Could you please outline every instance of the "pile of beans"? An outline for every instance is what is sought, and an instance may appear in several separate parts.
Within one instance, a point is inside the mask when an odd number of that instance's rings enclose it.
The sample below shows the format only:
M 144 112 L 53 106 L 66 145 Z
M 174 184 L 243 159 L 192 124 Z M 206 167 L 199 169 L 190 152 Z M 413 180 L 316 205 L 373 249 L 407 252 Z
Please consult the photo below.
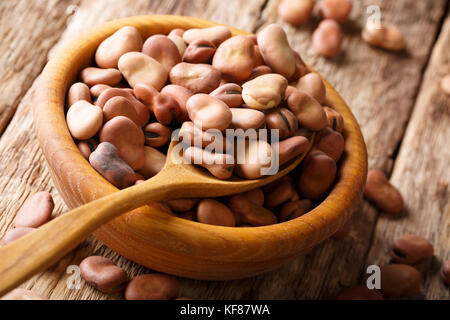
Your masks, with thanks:
M 320 15 L 323 19 L 317 27 L 312 36 L 313 46 L 316 52 L 325 57 L 333 57 L 338 55 L 341 51 L 343 35 L 340 25 L 349 20 L 353 5 L 351 0 L 321 0 L 318 5 Z M 405 48 L 406 44 L 401 33 L 395 26 L 375 21 L 369 18 L 362 32 L 362 39 L 369 44 L 381 48 L 392 51 L 400 51 Z M 301 25 L 307 22 L 311 17 L 313 13 L 315 2 L 314 0 L 281 0 L 278 6 L 278 15 L 286 22 L 295 25 Z
M 280 167 L 303 153 L 308 147 L 312 134 L 316 132 L 313 148 L 296 171 L 264 188 L 226 198 L 210 199 L 183 199 L 150 204 L 154 208 L 188 219 L 221 226 L 262 226 L 290 220 L 306 213 L 327 195 L 335 180 L 338 162 L 344 150 L 344 122 L 342 116 L 327 104 L 325 87 L 319 75 L 309 72 L 298 53 L 291 48 L 284 31 L 278 24 L 270 24 L 256 35 L 232 36 L 230 30 L 223 26 L 188 30 L 174 29 L 168 35 L 156 34 L 143 41 L 138 30 L 130 26 L 123 27 L 100 44 L 95 54 L 96 65 L 85 68 L 79 74 L 80 81 L 73 84 L 68 91 L 66 120 L 69 130 L 82 154 L 103 177 L 120 189 L 134 185 L 157 174 L 165 165 L 167 148 L 174 130 L 179 128 L 178 135 L 184 147 L 183 155 L 186 160 L 199 164 L 219 179 L 227 179 L 234 175 L 248 179 L 261 178 L 263 168 L 269 167 L 277 149 Z M 268 129 L 278 131 L 279 140 L 271 144 L 266 140 L 236 135 L 230 140 L 229 136 L 216 136 L 211 130 L 221 133 L 230 130 Z M 200 137 L 201 144 L 193 144 Z M 240 147 L 242 152 L 232 152 Z

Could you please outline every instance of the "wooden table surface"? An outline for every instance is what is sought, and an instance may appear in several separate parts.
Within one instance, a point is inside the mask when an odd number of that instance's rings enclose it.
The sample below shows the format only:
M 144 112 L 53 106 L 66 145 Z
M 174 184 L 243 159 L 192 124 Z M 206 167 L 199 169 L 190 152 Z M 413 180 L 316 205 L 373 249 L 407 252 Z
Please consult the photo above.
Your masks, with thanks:
M 317 13 L 305 26 L 296 28 L 280 21 L 276 16 L 277 0 L 193 0 L 151 0 L 1 0 L 0 5 L 0 159 L 0 237 L 12 227 L 15 214 L 28 196 L 40 190 L 49 190 L 55 198 L 55 215 L 67 210 L 52 182 L 45 162 L 34 135 L 32 117 L 33 97 L 38 89 L 36 82 L 47 60 L 58 47 L 81 31 L 105 21 L 121 17 L 146 14 L 175 14 L 199 17 L 232 25 L 254 33 L 268 23 L 277 22 L 283 25 L 294 48 L 299 51 L 303 58 L 330 81 L 346 100 L 360 123 L 367 144 L 370 167 L 383 169 L 403 194 L 406 205 L 405 213 L 400 217 L 393 218 L 379 212 L 365 201 L 352 217 L 353 231 L 345 240 L 329 239 L 295 260 L 273 272 L 244 280 L 220 282 L 182 279 L 182 295 L 202 299 L 333 299 L 343 288 L 362 283 L 367 265 L 389 263 L 388 248 L 393 239 L 404 233 L 417 233 L 427 238 L 434 244 L 435 258 L 416 265 L 423 275 L 420 299 L 450 299 L 450 289 L 439 280 L 438 270 L 442 261 L 450 258 L 450 190 L 450 98 L 440 91 L 439 82 L 444 74 L 450 73 L 450 25 L 449 4 L 447 0 L 355 0 L 351 20 L 343 26 L 345 35 L 342 54 L 332 59 L 325 59 L 314 54 L 311 45 L 311 34 L 318 23 Z M 68 265 L 78 265 L 85 256 L 96 254 L 107 256 L 126 269 L 130 276 L 150 271 L 114 253 L 91 237 L 47 271 L 34 277 L 22 285 L 52 299 L 121 299 L 121 294 L 105 295 L 82 282 L 80 289 L 67 289 L 71 274 L 65 272 Z M 383 19 L 398 26 L 406 38 L 408 51 L 398 54 L 370 47 L 361 40 L 360 31 L 368 16 L 365 9 L 374 4 L 381 8 Z

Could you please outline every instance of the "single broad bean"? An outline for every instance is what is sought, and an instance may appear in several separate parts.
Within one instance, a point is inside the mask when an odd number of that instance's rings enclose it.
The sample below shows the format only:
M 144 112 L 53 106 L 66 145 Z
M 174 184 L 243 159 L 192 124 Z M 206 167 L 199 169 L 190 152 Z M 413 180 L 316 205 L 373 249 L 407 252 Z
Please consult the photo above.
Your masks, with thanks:
M 138 99 L 147 106 L 151 109 L 153 102 L 154 97 L 160 93 L 152 86 L 148 84 L 141 83 L 137 83 L 139 84 L 136 84 L 133 90 L 133 93 L 136 97 Z
M 130 100 L 122 96 L 113 97 L 106 102 L 103 108 L 103 122 L 105 123 L 117 116 L 123 116 L 128 118 L 133 121 L 136 125 L 140 126 L 141 121 L 138 115 L 134 106 Z
M 252 80 L 245 82 L 242 87 L 242 97 L 245 103 L 251 108 L 259 110 L 265 110 L 273 108 L 279 105 L 284 96 L 288 83 L 285 77 L 278 74 L 272 73 L 270 74 L 266 74 L 259 76 Z
M 213 27 L 199 29 L 195 28 L 191 29 L 185 31 L 182 36 L 184 41 L 189 44 L 196 40 L 207 40 L 212 42 L 217 47 L 223 42 L 232 36 L 230 31 L 227 27 L 223 26 L 215 26 Z
M 223 135 L 219 130 L 213 131 L 208 131 L 206 132 L 197 127 L 191 121 L 187 121 L 183 123 L 179 132 L 179 136 L 181 137 L 184 144 L 198 147 L 199 148 L 203 148 L 207 147 L 212 148 L 217 152 L 224 153 L 229 150 L 232 146 L 232 142 L 227 140 L 226 135 Z
M 312 36 L 312 42 L 316 53 L 325 57 L 333 57 L 339 54 L 341 51 L 342 38 L 343 38 L 341 29 L 339 24 L 335 20 L 327 19 L 322 21 L 314 32 Z
M 165 126 L 158 122 L 153 122 L 155 123 L 151 123 L 144 127 L 143 132 L 144 130 L 145 145 L 152 147 L 160 147 L 164 145 L 170 141 L 172 132 L 171 128 Z
M 329 107 L 323 107 L 324 112 L 325 111 L 327 118 L 327 122 L 328 122 L 327 126 L 335 131 L 340 132 L 338 133 L 343 133 L 344 127 L 344 121 L 342 115 L 341 115 L 335 110 Z
M 243 195 L 236 195 L 229 198 L 228 204 L 231 209 L 236 216 L 236 220 L 240 222 L 239 225 L 246 224 L 254 226 L 260 226 L 271 225 L 277 223 L 277 217 L 271 211 L 267 209 L 262 206 L 256 204 L 251 201 Z
M 216 89 L 210 93 L 210 95 L 226 103 L 230 108 L 235 107 L 239 107 L 242 103 L 243 102 L 242 97 L 242 88 L 238 85 L 234 83 L 228 83 L 220 86 Z
M 327 124 L 327 119 L 326 114 L 319 102 L 312 97 L 308 94 L 297 89 L 296 87 L 288 86 L 286 90 L 286 94 L 287 104 L 288 108 L 293 112 L 297 119 L 299 123 L 299 125 L 314 131 L 318 131 L 324 128 Z
M 309 146 L 309 142 L 308 138 L 301 136 L 295 136 L 287 139 L 283 140 L 278 143 L 279 161 L 279 165 L 281 166 L 287 163 L 298 156 L 304 153 Z
M 271 158 L 272 152 L 270 144 L 263 140 L 257 139 L 250 139 L 242 141 L 238 139 L 237 146 L 237 156 L 236 154 L 237 162 L 235 173 L 239 176 L 248 179 L 255 179 L 259 178 L 264 174 L 263 170 L 269 168 L 271 164 Z M 240 142 L 244 144 L 243 146 L 239 146 Z
M 312 207 L 312 202 L 308 199 L 304 199 L 300 200 L 296 200 L 288 202 L 285 203 L 282 207 L 279 213 L 278 217 L 280 221 L 281 222 L 282 222 L 294 219 L 299 217 L 307 213 Z
M 97 100 L 96 105 L 103 109 L 108 100 L 114 97 L 119 96 L 125 97 L 127 99 L 132 103 L 137 113 L 140 120 L 138 126 L 141 127 L 145 125 L 148 121 L 150 117 L 150 113 L 147 107 L 141 102 L 131 93 L 126 90 L 118 88 L 111 88 L 106 90 L 101 93 Z
M 180 282 L 175 278 L 167 275 L 152 273 L 154 274 L 146 274 L 138 276 L 132 279 L 128 284 L 125 291 L 125 300 L 171 300 L 178 297 L 180 289 Z
M 103 91 L 107 90 L 108 89 L 112 88 L 111 86 L 104 84 L 99 84 L 92 86 L 90 89 L 90 94 L 94 97 L 99 97 Z
M 99 84 L 103 84 L 111 86 L 114 86 L 120 83 L 122 79 L 122 75 L 120 71 L 112 68 L 104 69 L 93 67 L 87 67 L 81 71 L 80 76 L 83 82 L 89 86 L 93 86 Z
M 344 151 L 345 145 L 345 141 L 343 137 L 339 132 L 335 131 L 328 127 L 324 128 L 317 133 L 316 138 L 314 143 L 314 147 L 322 151 L 329 156 L 337 163 Z
M 319 3 L 319 9 L 321 14 L 324 19 L 330 19 L 334 20 L 339 23 L 343 23 L 348 21 L 352 10 L 352 0 L 324 0 Z
M 269 67 L 265 65 L 261 65 L 256 67 L 255 66 L 252 70 L 252 72 L 250 75 L 246 80 L 247 81 L 253 80 L 254 79 L 265 74 L 268 74 L 273 73 L 272 69 Z
M 80 264 L 80 272 L 83 279 L 90 285 L 101 292 L 108 293 L 113 293 L 122 291 L 125 288 L 128 278 L 126 271 L 113 263 L 110 259 L 100 256 L 91 256 L 82 260 Z
M 25 227 L 36 228 L 50 221 L 52 213 L 54 208 L 54 204 L 53 199 L 50 193 L 45 191 L 41 191 L 36 193 L 27 199 L 21 207 L 18 212 L 15 218 L 14 223 L 14 227 Z
M 282 0 L 278 6 L 278 15 L 286 22 L 295 25 L 300 25 L 306 23 L 310 18 L 312 14 L 314 7 L 314 0 Z
M 188 45 L 184 53 L 182 61 L 190 63 L 209 63 L 216 51 L 216 47 L 211 41 L 205 40 L 195 40 Z
M 260 129 L 265 127 L 265 116 L 263 112 L 257 110 L 245 108 L 230 108 L 232 115 L 232 119 L 231 123 L 230 128 L 235 129 L 242 129 L 245 131 L 249 129 Z
M 0 298 L 0 300 L 48 300 L 47 298 L 32 291 L 27 289 L 21 288 L 16 288 Z
M 132 88 L 139 83 L 147 84 L 152 86 L 157 90 L 161 90 L 167 80 L 168 72 L 166 68 L 155 59 L 143 53 L 137 52 L 129 52 L 120 57 L 118 64 L 119 69 Z
M 391 247 L 391 256 L 395 262 L 399 263 L 408 264 L 412 264 L 418 262 L 419 260 L 431 258 L 434 253 L 433 245 L 426 239 L 418 235 L 411 234 L 407 234 L 400 237 L 395 240 Z
M 447 261 L 444 261 L 440 269 L 440 275 L 445 284 L 450 284 L 450 260 L 445 260 Z
M 99 138 L 100 142 L 111 142 L 118 150 L 121 158 L 135 170 L 140 169 L 144 164 L 144 148 L 145 138 L 142 129 L 137 126 L 133 121 L 126 117 L 118 116 L 105 123 L 101 130 L 100 129 Z
M 144 163 L 142 167 L 137 171 L 146 179 L 151 178 L 160 172 L 163 168 L 165 164 L 166 160 L 166 155 L 154 148 L 148 146 L 144 146 Z
M 77 82 L 72 85 L 71 86 L 68 92 L 68 107 L 72 106 L 75 102 L 82 100 L 86 101 L 90 103 L 92 102 L 89 88 L 86 84 L 81 82 Z
M 193 93 L 204 93 L 208 94 L 218 87 L 220 84 L 221 79 L 221 75 L 219 71 L 212 66 L 208 64 L 194 64 L 182 62 L 178 64 L 172 68 L 169 75 L 171 84 L 173 84 L 182 86 L 188 89 Z
M 290 46 L 285 32 L 282 27 L 276 24 L 270 24 L 257 34 L 257 40 L 259 49 L 266 65 L 268 65 L 274 72 L 279 74 L 288 79 L 295 73 L 295 58 L 292 50 Z
M 119 152 L 115 146 L 107 141 L 99 144 L 96 150 L 92 152 L 89 158 L 89 161 L 93 168 L 99 172 L 103 177 L 115 186 L 121 189 L 128 187 L 134 184 L 136 180 L 136 176 L 134 170 L 119 156 Z
M 122 55 L 128 52 L 138 51 L 139 52 L 141 51 L 143 43 L 142 37 L 139 32 L 135 27 L 129 26 L 125 26 L 103 41 L 99 46 L 96 51 L 95 56 L 95 60 L 98 66 L 102 68 L 117 68 L 119 59 Z
M 174 42 L 164 35 L 157 34 L 149 37 L 143 44 L 142 52 L 160 63 L 169 72 L 172 67 L 181 62 L 181 56 L 177 47 Z
M 225 153 L 213 153 L 209 151 L 196 147 L 187 147 L 183 154 L 184 158 L 192 163 L 197 164 L 202 166 L 206 169 L 214 176 L 220 179 L 227 179 L 231 177 L 233 170 L 235 166 L 235 162 L 234 157 L 230 155 Z
M 216 69 L 220 71 L 223 77 L 228 80 L 235 81 L 242 81 L 248 78 L 250 75 L 254 66 L 254 44 L 248 37 L 242 36 L 235 36 L 226 40 L 218 47 L 216 52 L 213 57 L 212 64 Z
M 170 35 L 169 33 L 168 38 L 172 41 L 173 41 L 176 46 L 181 57 L 183 57 L 184 54 L 187 48 L 185 41 L 182 38 L 182 37 L 175 35 Z
M 179 118 L 182 111 L 177 101 L 171 96 L 163 93 L 160 93 L 153 97 L 152 110 L 158 122 L 164 125 L 170 125 L 174 120 Z
M 7 232 L 6 233 L 2 239 L 2 245 L 6 245 L 27 234 L 35 230 L 36 230 L 36 228 L 26 227 L 17 227 L 12 229 Z
M 298 121 L 295 115 L 289 110 L 285 108 L 281 107 L 279 108 L 271 109 L 266 113 L 265 118 L 266 124 L 268 129 L 279 130 L 279 139 L 284 139 L 294 135 L 298 127 Z
M 384 297 L 393 298 L 408 297 L 412 297 L 416 295 L 420 292 L 420 285 L 421 277 L 419 271 L 413 267 L 409 265 L 401 264 L 391 264 L 384 266 L 381 270 L 381 291 Z
M 222 101 L 207 94 L 195 94 L 189 98 L 186 104 L 186 108 L 190 118 L 194 124 L 196 126 L 204 131 L 211 129 L 215 129 L 222 131 L 229 127 L 232 121 L 232 113 L 227 105 Z
M 198 204 L 196 213 L 197 221 L 202 223 L 214 225 L 233 227 L 237 224 L 236 223 L 233 213 L 227 206 L 216 200 L 212 199 L 203 199 Z
M 178 199 L 170 200 L 166 201 L 166 203 L 173 211 L 180 212 L 184 212 L 192 210 L 197 204 L 200 200 L 200 199 L 193 198 L 189 198 L 187 199 Z
M 389 181 L 386 176 L 382 171 L 375 169 L 371 169 L 368 173 L 366 185 L 364 192 L 364 196 L 373 204 L 380 210 L 387 213 L 395 214 L 399 213 L 403 210 L 404 204 L 403 198 L 398 189 L 393 186 Z
M 366 287 L 368 286 L 354 286 L 356 287 L 352 287 L 342 290 L 336 299 L 339 300 L 384 300 L 384 298 L 380 291 L 376 289 L 370 289 Z
M 302 165 L 298 181 L 298 190 L 303 197 L 313 200 L 318 200 L 324 197 L 333 184 L 336 174 L 337 169 L 336 166 L 336 162 L 330 157 L 324 153 L 318 150 L 316 151 L 311 151 L 305 159 Z
M 319 75 L 312 73 L 308 73 L 299 79 L 298 83 L 296 87 L 301 91 L 305 92 L 315 99 L 321 104 L 325 103 L 326 95 L 326 89 L 324 84 Z
M 103 123 L 103 112 L 101 108 L 90 103 L 84 100 L 81 100 L 76 102 L 71 106 L 67 112 L 66 118 L 67 126 L 73 138 L 80 140 L 86 140 L 91 138 L 98 132 L 101 127 Z
M 178 85 L 170 84 L 171 85 L 166 85 L 161 91 L 161 93 L 168 95 L 169 95 L 177 101 L 180 107 L 181 112 L 178 119 L 176 119 L 178 123 L 182 123 L 186 121 L 189 121 L 189 118 L 188 113 L 186 107 L 186 103 L 187 101 L 193 94 L 190 90 L 182 86 Z
M 402 34 L 399 29 L 392 25 L 384 25 L 386 24 L 377 25 L 375 22 L 368 22 L 362 31 L 362 37 L 364 41 L 373 46 L 396 52 L 405 49 L 406 45 L 405 41 Z
M 295 188 L 292 179 L 284 179 L 282 182 L 277 184 L 269 189 L 265 193 L 265 201 L 264 206 L 269 209 L 273 209 L 283 204 L 291 199 L 295 192 Z
M 77 146 L 84 158 L 88 160 L 91 153 L 94 152 L 98 145 L 98 142 L 94 139 L 89 139 L 87 140 L 81 141 L 77 143 Z

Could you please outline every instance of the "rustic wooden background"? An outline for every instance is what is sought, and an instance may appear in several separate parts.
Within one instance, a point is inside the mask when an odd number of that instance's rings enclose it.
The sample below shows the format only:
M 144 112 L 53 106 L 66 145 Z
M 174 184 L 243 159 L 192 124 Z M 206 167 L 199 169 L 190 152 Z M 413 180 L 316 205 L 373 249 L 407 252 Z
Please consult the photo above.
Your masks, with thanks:
M 450 160 L 450 99 L 439 90 L 439 80 L 450 71 L 450 25 L 449 4 L 447 0 L 355 0 L 351 21 L 344 25 L 345 37 L 342 54 L 333 59 L 325 59 L 314 54 L 311 45 L 311 33 L 320 21 L 316 17 L 304 26 L 295 28 L 278 20 L 276 12 L 277 0 L 193 0 L 152 0 L 1 0 L 0 5 L 0 159 L 0 237 L 11 228 L 15 213 L 29 195 L 40 190 L 48 190 L 54 195 L 56 206 L 55 213 L 59 214 L 67 210 L 53 185 L 33 131 L 32 117 L 33 97 L 38 88 L 36 81 L 47 60 L 58 47 L 83 30 L 111 19 L 134 15 L 165 13 L 199 17 L 232 25 L 254 33 L 265 25 L 277 21 L 286 28 L 292 46 L 300 52 L 304 59 L 329 80 L 347 101 L 360 123 L 368 148 L 369 166 L 383 169 L 403 194 L 406 204 L 405 215 L 395 218 L 380 213 L 365 201 L 352 217 L 353 231 L 345 240 L 329 240 L 274 272 L 244 280 L 220 282 L 182 280 L 182 295 L 202 299 L 333 299 L 343 288 L 361 283 L 367 265 L 388 263 L 388 246 L 395 237 L 407 232 L 419 233 L 435 244 L 435 258 L 417 265 L 423 276 L 420 299 L 450 299 L 450 290 L 439 280 L 438 271 L 441 261 L 450 258 L 450 208 L 449 204 Z M 77 265 L 88 255 L 99 254 L 109 257 L 127 270 L 131 276 L 149 271 L 113 252 L 91 237 L 47 271 L 34 277 L 22 285 L 52 299 L 121 299 L 121 295 L 105 295 L 82 283 L 79 290 L 67 288 L 66 266 Z M 367 17 L 366 8 L 373 4 L 379 5 L 384 19 L 398 26 L 408 41 L 407 52 L 397 54 L 369 47 L 361 40 L 360 31 Z

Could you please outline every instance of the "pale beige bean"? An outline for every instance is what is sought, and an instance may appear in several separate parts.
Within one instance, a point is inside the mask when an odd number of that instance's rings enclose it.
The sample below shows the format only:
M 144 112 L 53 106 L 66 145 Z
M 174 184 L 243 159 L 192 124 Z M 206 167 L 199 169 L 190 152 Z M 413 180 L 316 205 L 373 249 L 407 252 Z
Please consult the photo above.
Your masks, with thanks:
M 211 42 L 207 40 L 196 40 L 191 42 L 184 52 L 183 59 L 184 62 L 195 63 L 208 63 L 211 59 L 216 51 L 216 46 Z
M 184 29 L 178 28 L 174 28 L 176 29 L 172 29 L 169 33 L 168 36 L 175 36 L 182 37 L 185 31 Z
M 21 237 L 22 237 L 31 232 L 35 230 L 36 230 L 36 228 L 24 227 L 18 227 L 13 229 L 12 229 L 7 232 L 6 233 L 2 239 L 2 244 L 5 245 L 10 243 Z
M 193 93 L 210 93 L 220 85 L 221 75 L 219 71 L 212 66 L 207 64 L 192 64 L 183 62 L 178 64 L 172 68 L 169 75 L 171 83 L 182 86 L 188 89 Z
M 119 69 L 132 88 L 139 83 L 147 84 L 153 86 L 157 90 L 161 90 L 167 80 L 168 72 L 165 67 L 156 60 L 143 53 L 137 52 L 129 52 L 120 57 L 118 64 Z
M 278 6 L 278 15 L 286 22 L 290 23 L 294 25 L 300 25 L 306 23 L 310 18 L 312 14 L 314 7 L 314 0 L 281 0 Z
M 238 176 L 249 179 L 255 179 L 260 178 L 263 174 L 263 169 L 269 169 L 271 162 L 271 155 L 272 153 L 270 144 L 263 140 L 255 140 L 251 139 L 242 141 L 238 139 L 237 144 L 237 156 L 236 154 L 237 162 L 236 169 L 235 171 Z M 244 148 L 239 146 L 240 142 L 244 144 Z
M 305 92 L 315 99 L 321 104 L 325 103 L 326 93 L 326 89 L 324 84 L 319 75 L 312 73 L 308 73 L 299 79 L 298 83 L 296 87 L 301 91 Z
M 122 55 L 128 52 L 136 51 L 140 52 L 142 48 L 143 43 L 142 38 L 139 32 L 135 27 L 129 26 L 125 26 L 103 41 L 99 46 L 95 54 L 95 60 L 98 66 L 102 68 L 117 68 L 119 59 Z
M 170 128 L 163 125 L 158 122 L 154 122 L 149 124 L 144 128 L 145 144 L 151 147 L 160 147 L 164 145 L 170 141 L 172 132 Z
M 259 48 L 265 62 L 275 73 L 278 73 L 288 79 L 295 73 L 295 57 L 287 39 L 286 34 L 282 27 L 276 24 L 270 24 L 258 33 L 257 38 Z
M 350 14 L 352 10 L 352 0 L 324 0 L 319 3 L 319 9 L 321 14 L 324 19 L 331 19 L 336 21 L 340 23 L 343 23 L 349 20 Z
M 104 69 L 92 67 L 89 67 L 82 70 L 80 74 L 81 80 L 89 86 L 93 86 L 99 84 L 103 84 L 111 86 L 114 86 L 120 83 L 122 79 L 122 75 L 120 71 L 112 68 Z
M 342 32 L 340 26 L 336 21 L 329 19 L 322 21 L 314 32 L 312 36 L 313 47 L 318 54 L 326 57 L 333 57 L 339 54 L 341 51 L 342 37 L 343 39 Z
M 92 86 L 90 89 L 90 93 L 93 97 L 97 97 L 101 95 L 104 91 L 111 88 L 111 86 L 104 84 L 99 84 Z
M 400 51 L 406 48 L 406 43 L 402 34 L 399 29 L 392 25 L 388 25 L 382 24 L 378 25 L 372 22 L 368 22 L 365 26 L 362 32 L 362 37 L 364 41 L 373 46 L 383 48 L 392 51 Z
M 82 100 L 86 101 L 90 103 L 92 102 L 90 93 L 89 88 L 86 84 L 79 82 L 73 84 L 70 88 L 68 92 L 68 107 L 72 106 L 75 102 Z
M 145 138 L 142 129 L 137 126 L 133 121 L 126 117 L 122 116 L 117 116 L 106 122 L 100 131 L 99 136 L 100 142 L 111 142 L 118 150 L 121 158 L 135 170 L 141 169 L 145 162 L 144 149 Z
M 175 278 L 167 275 L 152 273 L 154 274 L 146 274 L 138 276 L 132 279 L 128 284 L 125 291 L 125 300 L 171 300 L 178 297 L 180 289 L 180 282 Z
M 230 108 L 232 115 L 232 119 L 230 127 L 232 129 L 242 129 L 245 131 L 249 129 L 260 129 L 265 127 L 265 116 L 263 112 L 256 110 L 245 108 Z
M 220 202 L 213 199 L 202 199 L 198 205 L 196 215 L 197 221 L 202 223 L 221 226 L 234 227 L 236 223 L 233 213 L 228 207 Z
M 112 98 L 107 101 L 103 108 L 103 120 L 105 123 L 113 118 L 117 116 L 123 116 L 127 117 L 132 120 L 135 124 L 139 126 L 141 122 L 139 117 L 132 103 L 126 98 L 121 96 L 117 96 Z
M 153 35 L 146 40 L 143 45 L 142 52 L 143 53 L 153 58 L 166 68 L 167 72 L 175 65 L 181 62 L 181 56 L 177 47 L 174 42 L 164 35 Z
M 289 86 L 286 91 L 287 104 L 289 108 L 295 115 L 300 125 L 308 129 L 316 131 L 323 129 L 327 124 L 327 117 L 325 112 L 319 102 L 312 97 L 306 93 L 300 91 L 294 87 Z
M 275 108 L 266 113 L 265 117 L 265 121 L 268 129 L 278 130 L 279 135 L 279 139 L 284 139 L 288 137 L 293 136 L 298 128 L 298 121 L 296 117 L 292 112 L 285 108 Z
M 229 150 L 232 146 L 232 142 L 227 140 L 226 136 L 220 132 L 216 132 L 208 131 L 210 132 L 203 131 L 199 128 L 194 125 L 194 123 L 190 121 L 185 121 L 180 129 L 179 134 L 183 143 L 187 145 L 194 146 L 201 148 L 207 148 L 205 147 L 213 148 L 218 152 L 223 153 Z
M 242 36 L 234 36 L 224 42 L 218 47 L 213 59 L 212 64 L 216 69 L 220 71 L 225 79 L 240 81 L 247 79 L 251 74 L 254 64 L 254 44 L 248 37 Z
M 94 136 L 98 132 L 101 127 L 103 123 L 103 112 L 101 108 L 97 106 L 93 105 L 88 102 L 84 100 L 80 100 L 72 105 L 69 109 L 66 116 L 66 120 L 68 128 L 71 134 L 75 139 L 82 140 L 86 140 Z
M 147 179 L 152 177 L 159 173 L 163 168 L 165 164 L 166 160 L 166 155 L 162 153 L 158 150 L 152 147 L 144 146 L 144 163 L 142 167 L 137 171 Z
M 183 33 L 183 40 L 189 44 L 190 43 L 196 40 L 206 40 L 210 41 L 216 45 L 217 48 L 220 44 L 224 41 L 231 37 L 231 32 L 227 27 L 223 26 L 216 26 L 202 29 L 197 29 L 195 28 L 187 30 Z
M 228 202 L 229 206 L 235 215 L 239 225 L 248 224 L 254 226 L 260 226 L 271 225 L 277 223 L 277 217 L 269 210 L 263 207 L 252 202 L 246 197 L 243 195 L 237 195 L 230 198 Z
M 0 298 L 0 300 L 48 300 L 47 298 L 32 291 L 27 289 L 21 288 L 16 288 Z
M 45 191 L 41 191 L 31 196 L 27 199 L 19 210 L 15 218 L 14 223 L 14 227 L 27 227 L 36 228 L 44 224 L 50 220 L 54 207 L 54 203 L 51 194 Z
M 200 200 L 201 199 L 192 198 L 188 198 L 190 199 L 178 199 L 170 200 L 166 201 L 166 203 L 170 208 L 172 210 L 178 212 L 184 212 L 192 210 L 197 204 Z
M 182 38 L 182 37 L 175 35 L 170 35 L 169 33 L 168 38 L 172 41 L 173 41 L 176 46 L 181 57 L 183 57 L 184 54 L 187 48 L 185 41 Z
M 214 176 L 220 179 L 227 179 L 231 177 L 235 164 L 234 157 L 228 154 L 215 153 L 195 147 L 188 147 L 183 154 L 184 158 L 192 163 L 197 164 L 202 166 L 206 169 Z
M 151 202 L 153 203 L 149 203 L 148 206 L 159 211 L 167 213 L 171 215 L 173 215 L 173 213 L 169 206 L 167 204 L 160 202 Z
M 220 86 L 216 89 L 210 93 L 210 95 L 224 102 L 230 107 L 237 107 L 241 105 L 243 101 L 242 98 L 242 88 L 238 85 L 234 83 L 228 83 Z
M 96 140 L 92 139 L 87 139 L 89 140 L 81 141 L 78 144 L 77 142 L 77 146 L 84 158 L 88 160 L 91 153 L 94 152 L 98 145 L 98 143 Z
M 273 74 L 265 74 L 244 83 L 242 87 L 242 97 L 245 103 L 250 107 L 259 110 L 265 110 L 273 108 L 279 105 L 284 96 L 288 83 L 286 79 L 282 75 L 271 73 Z
M 229 107 L 222 101 L 206 94 L 195 94 L 187 100 L 186 107 L 189 117 L 196 126 L 204 131 L 211 129 L 215 129 L 222 131 L 229 127 L 232 121 L 232 114 Z
M 80 272 L 83 279 L 90 285 L 101 292 L 108 293 L 113 293 L 122 291 L 125 288 L 128 278 L 126 271 L 114 264 L 111 260 L 101 256 L 91 256 L 82 260 L 80 264 Z

